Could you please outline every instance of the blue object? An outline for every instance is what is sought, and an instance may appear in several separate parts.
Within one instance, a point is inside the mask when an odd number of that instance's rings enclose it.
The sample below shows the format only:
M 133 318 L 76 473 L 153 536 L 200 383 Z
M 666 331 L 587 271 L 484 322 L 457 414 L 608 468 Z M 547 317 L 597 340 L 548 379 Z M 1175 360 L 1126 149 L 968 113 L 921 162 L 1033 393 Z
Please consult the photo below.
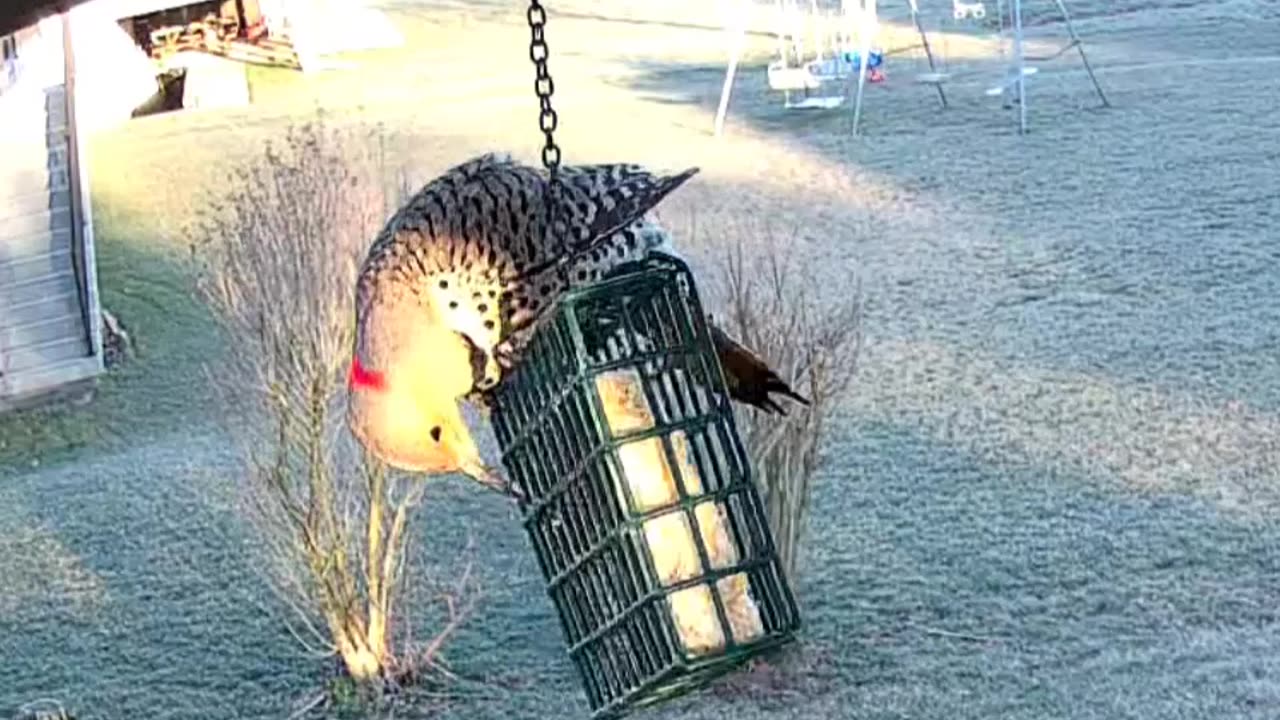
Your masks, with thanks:
M 842 60 L 856 68 L 861 68 L 861 60 L 859 51 L 849 51 L 842 54 Z M 876 51 L 872 51 L 868 53 L 868 60 L 867 69 L 874 69 L 880 66 L 883 62 L 883 53 Z

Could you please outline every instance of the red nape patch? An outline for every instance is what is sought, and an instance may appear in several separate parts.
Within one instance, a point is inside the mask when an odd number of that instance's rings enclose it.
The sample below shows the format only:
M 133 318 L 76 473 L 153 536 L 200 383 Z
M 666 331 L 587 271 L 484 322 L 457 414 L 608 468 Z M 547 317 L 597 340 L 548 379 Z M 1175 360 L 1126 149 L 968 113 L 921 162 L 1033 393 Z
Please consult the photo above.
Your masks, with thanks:
M 354 389 L 368 389 L 381 390 L 385 388 L 385 378 L 382 372 L 370 371 L 363 367 L 358 357 L 353 357 L 348 378 L 349 386 Z

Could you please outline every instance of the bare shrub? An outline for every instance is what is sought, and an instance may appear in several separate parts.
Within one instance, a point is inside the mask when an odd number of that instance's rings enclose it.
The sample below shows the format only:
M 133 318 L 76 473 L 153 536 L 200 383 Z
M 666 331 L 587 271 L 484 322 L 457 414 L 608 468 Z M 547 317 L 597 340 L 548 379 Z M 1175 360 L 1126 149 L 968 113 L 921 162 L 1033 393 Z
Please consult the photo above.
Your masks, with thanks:
M 392 209 L 378 179 L 382 171 L 376 131 L 335 131 L 316 123 L 290 129 L 282 146 L 269 146 L 260 160 L 232 173 L 226 196 L 205 211 L 190 233 L 200 296 L 211 308 L 230 350 L 209 368 L 229 428 L 245 448 L 245 464 L 238 476 L 242 509 L 255 532 L 263 572 L 288 609 L 287 625 L 304 647 L 323 655 L 338 654 L 347 675 L 361 685 L 400 681 L 438 667 L 439 649 L 471 610 L 474 597 L 468 566 L 453 587 L 424 599 L 442 599 L 447 615 L 433 636 L 415 639 L 403 611 L 410 522 L 424 495 L 422 481 L 394 473 L 362 451 L 343 423 L 343 385 L 354 334 L 354 281 L 364 249 Z
M 795 577 L 798 553 L 812 494 L 812 480 L 819 467 L 821 450 L 834 413 L 852 386 L 863 341 L 860 290 L 855 286 L 818 298 L 813 282 L 807 281 L 795 267 L 794 254 L 783 250 L 795 243 L 778 244 L 767 229 L 765 246 L 749 259 L 742 239 L 747 233 L 730 233 L 720 263 L 722 312 L 715 315 L 720 326 L 766 360 L 785 381 L 811 401 L 810 407 L 785 402 L 791 410 L 782 418 L 749 408 L 738 414 L 739 425 L 757 483 L 764 495 L 782 566 L 789 577 Z

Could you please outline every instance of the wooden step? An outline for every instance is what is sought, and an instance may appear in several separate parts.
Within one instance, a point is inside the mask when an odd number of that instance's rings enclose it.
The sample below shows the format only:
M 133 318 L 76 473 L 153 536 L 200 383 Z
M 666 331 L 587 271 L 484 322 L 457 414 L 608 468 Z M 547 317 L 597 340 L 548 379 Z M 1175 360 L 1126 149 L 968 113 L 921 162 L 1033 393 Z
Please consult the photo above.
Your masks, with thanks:
M 88 337 L 83 318 L 78 312 L 73 314 L 48 317 L 37 322 L 9 327 L 0 326 L 0 354 L 49 344 L 57 341 Z
M 37 136 L 56 133 L 65 138 L 67 125 L 65 108 L 54 108 L 48 113 L 45 98 L 41 96 L 37 101 L 28 95 L 25 102 L 14 96 L 11 102 L 0 105 L 0 111 L 6 119 L 5 126 L 6 133 L 3 142 L 13 144 L 15 138 L 30 139 Z
M 5 132 L 0 138 L 0 151 L 6 159 L 6 165 L 20 161 L 24 162 L 42 150 L 55 149 L 64 149 L 69 140 L 67 128 L 60 126 L 30 125 L 25 127 L 6 127 Z
M 0 257 L 11 259 L 18 259 L 26 257 L 32 257 L 54 252 L 72 249 L 72 235 L 69 228 L 51 231 L 47 230 L 34 232 L 23 236 L 0 237 Z M 62 216 L 69 216 L 69 212 L 60 213 L 45 213 L 48 218 L 46 222 L 53 221 Z
M 32 281 L 43 276 L 66 271 L 73 271 L 73 266 L 70 249 L 68 248 L 36 256 L 0 260 L 0 286 Z
M 79 294 L 77 288 L 73 285 L 61 287 L 54 293 L 22 303 L 5 306 L 0 306 L 0 311 L 3 315 L 0 319 L 0 328 L 18 326 L 38 322 L 51 316 L 78 312 L 80 307 Z
M 65 184 L 53 186 L 46 179 L 41 187 L 28 188 L 25 184 L 19 192 L 0 197 L 0 218 L 23 216 L 45 210 L 53 210 L 57 212 L 69 212 L 71 196 L 69 187 Z
M 0 164 L 0 171 L 6 172 L 30 168 L 47 168 L 49 164 L 48 156 L 52 154 L 62 157 L 65 165 L 65 155 L 68 151 L 69 141 L 67 134 L 62 130 L 46 131 L 42 129 L 30 132 L 12 133 L 6 127 L 4 136 L 0 136 L 0 157 L 4 157 L 4 162 Z
M 37 404 L 50 392 L 78 386 L 82 383 L 92 383 L 92 379 L 102 372 L 100 358 L 90 356 L 47 365 L 33 370 L 4 374 L 0 374 L 0 412 L 5 412 Z
M 8 375 L 60 362 L 88 356 L 90 352 L 87 338 L 77 336 L 26 346 L 22 348 L 11 350 L 0 348 L 0 371 Z
M 71 212 L 51 212 L 48 208 L 34 212 L 0 219 L 0 247 L 10 247 L 11 242 L 15 246 L 22 243 L 30 242 L 28 238 L 52 231 L 56 234 L 58 230 L 69 231 L 71 224 Z M 6 252 L 5 257 L 17 257 Z M 70 248 L 69 241 L 65 246 Z
M 13 309 L 37 301 L 76 290 L 77 286 L 74 274 L 70 270 L 53 273 L 14 283 L 0 284 L 0 324 L 4 324 L 6 315 Z

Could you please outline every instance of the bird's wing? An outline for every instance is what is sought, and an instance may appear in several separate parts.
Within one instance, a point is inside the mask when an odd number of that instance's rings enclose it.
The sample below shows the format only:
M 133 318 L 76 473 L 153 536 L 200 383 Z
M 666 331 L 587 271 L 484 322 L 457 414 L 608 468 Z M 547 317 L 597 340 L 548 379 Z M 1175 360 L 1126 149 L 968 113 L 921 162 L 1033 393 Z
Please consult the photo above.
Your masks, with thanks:
M 693 167 L 675 174 L 657 174 L 636 164 L 601 164 L 564 167 L 561 172 L 566 196 L 562 199 L 587 227 L 586 240 L 575 243 L 574 252 L 589 250 L 595 243 L 609 237 L 642 218 L 668 195 L 699 172 L 699 168 Z

